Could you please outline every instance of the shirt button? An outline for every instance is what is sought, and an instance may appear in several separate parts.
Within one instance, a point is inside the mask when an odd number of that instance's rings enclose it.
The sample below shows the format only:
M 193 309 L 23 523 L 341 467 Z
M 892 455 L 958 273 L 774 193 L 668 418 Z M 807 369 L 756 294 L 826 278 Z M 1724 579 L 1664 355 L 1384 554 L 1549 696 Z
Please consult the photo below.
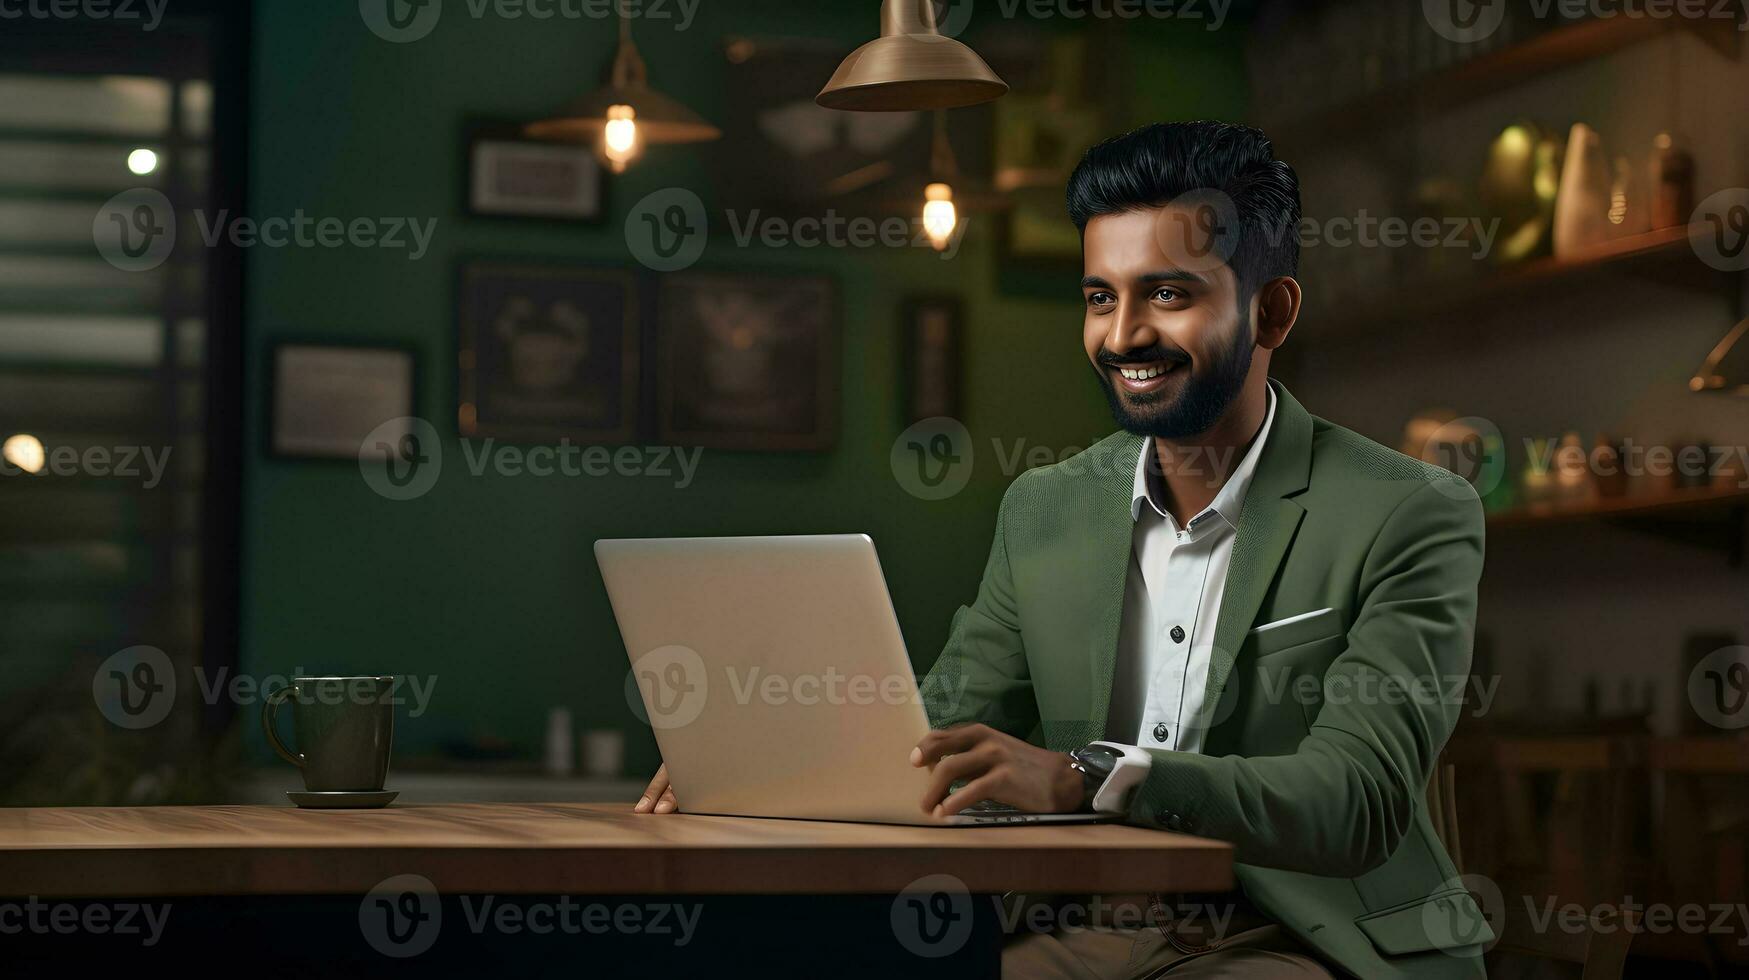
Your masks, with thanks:
M 1167 742 L 1169 735 L 1169 727 L 1164 723 L 1158 723 L 1154 728 L 1152 733 L 1154 738 L 1160 742 Z
M 1170 631 L 1171 639 L 1175 642 L 1183 642 L 1186 635 L 1182 627 L 1175 625 Z

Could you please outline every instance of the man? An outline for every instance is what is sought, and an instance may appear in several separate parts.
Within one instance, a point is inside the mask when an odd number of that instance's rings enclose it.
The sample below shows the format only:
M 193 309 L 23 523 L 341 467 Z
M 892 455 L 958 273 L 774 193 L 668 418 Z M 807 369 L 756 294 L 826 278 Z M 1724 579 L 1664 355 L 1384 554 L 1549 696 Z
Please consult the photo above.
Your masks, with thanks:
M 1099 809 L 1141 827 L 1198 834 L 1234 843 L 1240 892 L 1229 896 L 1082 896 L 1098 928 L 1017 933 L 1004 948 L 1004 975 L 1096 977 L 1329 976 L 1337 970 L 1365 977 L 1478 977 L 1489 930 L 1428 821 L 1424 789 L 1461 706 L 1447 691 L 1467 675 L 1483 540 L 1481 504 L 1465 482 L 1310 415 L 1267 372 L 1299 314 L 1297 177 L 1256 129 L 1201 121 L 1151 126 L 1093 147 L 1070 178 L 1067 206 L 1084 242 L 1084 348 L 1122 431 L 1062 463 L 1026 472 L 1006 492 L 978 597 L 955 616 L 948 643 L 922 685 L 934 730 L 912 752 L 912 764 L 933 770 L 923 811 L 949 814 L 988 798 L 1044 813 Z M 673 811 L 673 798 L 661 773 L 638 809 Z

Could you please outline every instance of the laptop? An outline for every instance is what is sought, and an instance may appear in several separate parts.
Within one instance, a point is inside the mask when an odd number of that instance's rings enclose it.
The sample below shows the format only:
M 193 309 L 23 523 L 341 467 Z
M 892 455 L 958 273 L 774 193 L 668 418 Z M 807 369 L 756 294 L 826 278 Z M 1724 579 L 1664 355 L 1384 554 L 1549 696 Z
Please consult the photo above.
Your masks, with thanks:
M 866 534 L 842 535 L 599 540 L 594 548 L 632 668 L 630 679 L 657 738 L 681 811 L 691 813 L 922 825 L 981 825 L 1094 821 L 1100 814 L 1032 814 L 991 801 L 938 820 L 919 809 L 931 773 L 909 764 L 909 754 L 930 728 L 872 540 Z

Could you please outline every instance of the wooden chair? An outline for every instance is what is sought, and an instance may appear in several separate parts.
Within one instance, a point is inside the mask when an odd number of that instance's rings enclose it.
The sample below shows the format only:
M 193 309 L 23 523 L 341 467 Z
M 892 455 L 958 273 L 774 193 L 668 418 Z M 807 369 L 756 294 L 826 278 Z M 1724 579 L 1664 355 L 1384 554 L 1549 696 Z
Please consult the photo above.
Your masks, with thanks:
M 1595 915 L 1589 916 L 1588 928 L 1581 932 L 1558 929 L 1537 929 L 1528 909 L 1522 901 L 1505 900 L 1498 921 L 1489 922 L 1499 938 L 1494 950 L 1580 965 L 1582 980 L 1620 980 L 1638 922 L 1624 912 L 1621 920 L 1611 921 Z M 1441 757 L 1427 786 L 1428 812 L 1436 832 L 1461 875 L 1464 871 L 1456 806 L 1456 767 Z

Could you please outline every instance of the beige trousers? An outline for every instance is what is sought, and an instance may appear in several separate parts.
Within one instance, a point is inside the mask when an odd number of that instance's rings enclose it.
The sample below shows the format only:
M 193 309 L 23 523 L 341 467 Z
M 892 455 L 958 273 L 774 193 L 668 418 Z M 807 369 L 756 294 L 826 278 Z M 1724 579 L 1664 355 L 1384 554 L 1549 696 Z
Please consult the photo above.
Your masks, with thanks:
M 1335 976 L 1279 925 L 1267 924 L 1241 931 L 1203 948 L 1171 942 L 1161 930 L 1150 924 L 1139 928 L 1092 927 L 1048 932 L 1018 932 L 1007 939 L 1001 956 L 1003 978 L 1073 978 L 1077 980 L 1140 980 L 1163 977 L 1173 980 L 1223 980 L 1227 978 L 1255 978 L 1259 980 L 1331 980 Z

